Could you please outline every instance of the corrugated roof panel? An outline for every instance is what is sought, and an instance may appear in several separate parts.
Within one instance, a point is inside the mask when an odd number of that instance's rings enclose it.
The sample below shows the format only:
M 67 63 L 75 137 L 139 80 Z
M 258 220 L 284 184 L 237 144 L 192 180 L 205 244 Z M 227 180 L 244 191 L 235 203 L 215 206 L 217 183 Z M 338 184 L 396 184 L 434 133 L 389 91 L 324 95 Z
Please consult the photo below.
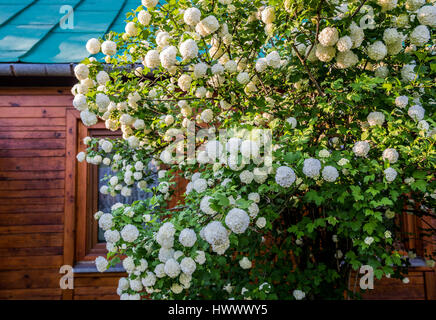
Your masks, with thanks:
M 64 63 L 79 62 L 89 55 L 85 47 L 87 41 L 91 38 L 101 38 L 107 31 L 124 32 L 126 13 L 136 9 L 141 4 L 141 0 L 13 0 L 0 0 L 0 22 L 7 21 L 4 25 L 0 27 L 0 62 L 58 63 Z M 71 5 L 74 9 L 74 29 L 62 29 L 59 25 L 60 19 L 66 14 L 59 11 L 63 5 Z
M 122 6 L 124 1 L 122 0 L 105 0 L 103 5 L 101 0 L 87 0 L 80 4 L 76 11 L 119 11 Z M 140 0 L 136 1 L 140 3 Z
M 1 30 L 0 39 L 0 48 L 12 48 L 13 51 L 20 50 L 30 50 L 41 38 L 47 34 L 52 26 L 50 25 L 37 25 L 39 26 L 31 25 L 6 25 L 0 29 Z
M 65 14 L 60 12 L 61 5 L 54 5 L 40 4 L 36 3 L 26 9 L 16 17 L 8 23 L 12 25 L 35 24 L 49 24 L 56 25 Z M 80 0 L 70 0 L 67 4 L 73 6 Z
M 22 4 L 27 5 L 34 1 L 35 0 L 0 0 L 0 4 L 10 5 L 13 4 L 20 5 Z
M 15 15 L 21 10 L 26 7 L 26 4 L 8 5 L 6 5 L 0 4 L 0 25 L 2 24 Z
M 59 26 L 56 27 L 53 32 L 72 33 L 82 33 L 87 32 L 91 33 L 95 32 L 103 34 L 108 30 L 113 20 L 118 16 L 118 11 L 83 11 L 75 10 L 74 19 L 74 29 L 63 29 Z
M 17 62 L 19 61 L 19 57 L 27 52 L 28 51 L 1 51 L 0 49 L 0 62 Z
M 85 45 L 88 40 L 93 37 L 97 38 L 102 35 L 99 33 L 51 33 L 42 43 L 38 44 L 36 48 L 20 58 L 20 61 L 30 63 L 40 63 L 42 60 L 45 63 L 62 63 L 79 62 L 89 55 L 86 49 Z

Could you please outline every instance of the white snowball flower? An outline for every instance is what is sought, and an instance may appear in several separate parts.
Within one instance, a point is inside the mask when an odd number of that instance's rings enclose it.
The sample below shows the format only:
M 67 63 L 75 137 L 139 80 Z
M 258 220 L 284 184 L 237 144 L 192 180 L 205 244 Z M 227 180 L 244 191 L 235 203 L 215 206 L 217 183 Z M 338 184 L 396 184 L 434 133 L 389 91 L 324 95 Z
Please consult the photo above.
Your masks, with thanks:
M 359 141 L 354 144 L 353 149 L 352 149 L 356 156 L 361 157 L 366 157 L 370 149 L 370 146 L 368 142 L 366 141 Z
M 96 77 L 97 82 L 101 85 L 105 85 L 110 79 L 110 78 L 107 72 L 103 71 L 99 71 Z
M 124 259 L 122 264 L 125 270 L 129 273 L 133 272 L 135 268 L 135 264 L 133 258 L 129 256 Z
M 328 62 L 332 60 L 335 57 L 336 51 L 335 47 L 331 46 L 325 46 L 318 44 L 315 49 L 315 54 L 318 59 L 323 62 Z
M 102 53 L 108 56 L 110 56 L 115 55 L 117 51 L 117 47 L 116 43 L 110 40 L 109 40 L 102 42 L 101 49 Z
M 211 109 L 207 109 L 203 111 L 202 112 L 200 116 L 202 121 L 206 123 L 210 123 L 213 119 L 213 111 Z
M 145 287 L 153 287 L 155 285 L 156 281 L 156 277 L 154 273 L 150 271 L 148 271 L 146 277 L 142 278 L 142 283 L 144 286 Z
M 267 69 L 268 65 L 266 58 L 259 58 L 256 63 L 255 66 L 256 71 L 262 73 L 260 72 L 264 72 Z
M 241 183 L 246 184 L 250 184 L 252 182 L 254 178 L 254 174 L 248 170 L 245 170 L 240 173 L 239 177 L 241 181 Z
M 375 126 L 377 125 L 382 126 L 385 120 L 385 117 L 383 113 L 375 111 L 376 112 L 372 112 L 367 116 L 367 120 L 370 126 Z
M 106 230 L 104 234 L 104 237 L 107 242 L 111 242 L 114 243 L 119 241 L 120 239 L 120 233 L 116 230 Z
M 179 242 L 185 247 L 192 247 L 195 243 L 197 239 L 197 237 L 195 231 L 191 229 L 185 228 L 180 233 L 179 238 Z
M 396 98 L 395 101 L 396 106 L 403 109 L 404 108 L 408 105 L 408 97 L 406 96 L 400 96 Z
M 382 11 L 389 11 L 395 8 L 396 8 L 397 4 L 397 0 L 378 0 L 377 3 L 382 7 Z
M 422 25 L 426 25 L 435 28 L 436 26 L 436 6 L 434 5 L 427 5 L 422 7 L 418 10 L 417 15 L 418 20 Z
M 138 19 L 141 24 L 145 26 L 149 25 L 149 24 L 151 20 L 151 16 L 149 12 L 145 10 L 141 10 L 138 15 Z
M 159 0 L 143 0 L 141 1 L 143 6 L 145 6 L 145 7 L 150 9 L 155 7 L 158 4 Z
M 78 80 L 85 80 L 88 78 L 89 74 L 89 69 L 87 65 L 83 64 L 78 64 L 74 69 L 74 71 L 75 75 Z
M 245 258 L 242 258 L 239 262 L 241 268 L 244 269 L 250 269 L 252 267 L 252 263 L 247 257 L 243 257 Z
M 338 170 L 335 167 L 331 166 L 326 166 L 322 171 L 322 175 L 323 179 L 329 182 L 334 182 L 339 176 Z
M 424 0 L 406 0 L 405 6 L 408 11 L 415 11 L 425 4 L 426 1 Z
M 290 123 L 291 128 L 293 129 L 297 126 L 297 122 L 296 118 L 292 117 L 290 117 L 286 119 L 286 121 L 289 125 Z
M 194 58 L 197 57 L 198 53 L 198 47 L 196 41 L 192 39 L 188 39 L 182 43 L 179 48 L 181 54 L 183 58 L 183 60 L 189 60 Z
M 138 237 L 139 236 L 139 232 L 136 226 L 129 224 L 125 226 L 124 227 L 121 232 L 121 237 L 127 242 L 131 242 L 135 241 Z
M 416 74 L 414 71 L 416 65 L 412 64 L 406 64 L 408 65 L 404 65 L 401 71 L 401 75 L 403 80 L 407 82 L 411 82 L 415 80 L 416 76 Z
M 106 153 L 110 153 L 112 151 L 113 145 L 110 141 L 105 140 L 102 144 L 101 147 Z
M 267 6 L 261 13 L 261 20 L 266 24 L 270 24 L 274 22 L 275 20 L 275 11 L 274 7 L 270 6 Z
M 423 120 L 419 121 L 417 126 L 419 130 L 424 131 L 428 131 L 430 127 L 429 123 L 427 121 Z
M 188 275 L 192 275 L 192 274 L 196 269 L 196 265 L 195 261 L 191 258 L 190 257 L 186 257 L 184 258 L 183 258 L 180 264 L 180 267 L 183 273 Z
M 216 213 L 216 211 L 210 208 L 210 204 L 209 202 L 212 197 L 208 196 L 204 196 L 201 201 L 200 204 L 200 210 L 204 213 L 210 215 L 212 215 Z
M 281 64 L 281 59 L 279 53 L 276 51 L 272 51 L 272 52 L 268 54 L 265 58 L 268 65 L 269 66 L 275 68 L 279 68 Z
M 190 90 L 190 85 L 191 87 L 192 78 L 188 75 L 184 74 L 180 76 L 178 80 L 178 85 L 182 90 L 186 92 Z
M 194 26 L 198 24 L 199 23 L 201 18 L 201 14 L 200 10 L 194 7 L 193 7 L 185 10 L 183 18 L 185 23 L 190 26 Z
M 195 259 L 195 263 L 196 262 L 201 265 L 205 263 L 206 261 L 205 252 L 203 251 L 198 250 L 196 251 L 197 255 Z
M 237 62 L 232 60 L 228 60 L 230 61 L 227 61 L 224 65 L 225 70 L 230 73 L 234 73 L 237 72 Z
M 107 269 L 108 263 L 108 261 L 103 257 L 100 256 L 95 259 L 95 263 L 96 267 L 99 272 L 103 272 Z
M 349 163 L 349 160 L 345 158 L 341 158 L 338 162 L 338 165 L 343 166 L 344 166 Z
M 350 38 L 352 39 L 353 43 L 353 48 L 359 48 L 361 45 L 364 39 L 364 32 L 362 28 L 361 28 L 353 21 L 350 26 Z
M 91 54 L 96 54 L 100 52 L 101 46 L 100 42 L 99 40 L 95 38 L 92 38 L 88 40 L 86 46 L 87 51 Z
M 98 106 L 99 110 L 106 110 L 108 107 L 110 103 L 110 100 L 108 96 L 102 93 L 98 93 L 96 96 L 96 103 Z
M 177 61 L 177 48 L 174 46 L 167 46 L 159 55 L 159 59 L 161 64 L 164 68 L 168 69 L 175 65 Z
M 131 280 L 130 281 L 130 288 L 134 291 L 138 292 L 142 290 L 143 289 L 141 281 L 138 279 L 133 279 Z
M 423 120 L 425 114 L 425 110 L 422 106 L 418 105 L 414 105 L 408 109 L 408 115 L 414 120 L 418 122 L 419 121 Z
M 165 264 L 161 263 L 163 264 L 159 264 L 155 267 L 154 271 L 154 275 L 155 273 L 156 277 L 161 278 L 165 277 L 166 275 L 164 268 L 165 268 Z
M 118 288 L 122 290 L 127 290 L 129 287 L 129 282 L 127 278 L 123 277 L 119 279 L 118 284 Z
M 235 233 L 238 234 L 244 233 L 246 229 L 247 229 L 250 222 L 249 216 L 248 215 L 244 210 L 237 208 L 232 208 L 227 214 L 225 220 L 226 225 Z
M 99 227 L 105 231 L 110 229 L 114 226 L 114 222 L 112 221 L 113 217 L 110 213 L 106 213 L 102 215 L 99 220 Z
M 212 73 L 212 74 L 216 75 L 214 74 L 223 74 L 224 72 L 224 67 L 219 63 L 217 63 L 213 65 L 211 69 Z
M 193 189 L 199 193 L 206 191 L 207 187 L 207 181 L 205 179 L 201 178 L 196 180 L 193 182 Z
M 395 148 L 388 148 L 384 150 L 382 156 L 383 160 L 386 160 L 390 162 L 390 163 L 394 163 L 398 161 L 399 155 Z
M 422 46 L 426 44 L 430 39 L 430 32 L 426 25 L 418 25 L 409 35 L 410 43 L 415 45 L 418 46 Z
M 364 240 L 365 244 L 370 245 L 373 243 L 374 239 L 373 237 L 366 237 Z
M 206 75 L 208 67 L 206 63 L 200 62 L 202 63 L 199 63 L 194 66 L 193 75 L 195 79 L 203 78 Z
M 204 37 L 208 35 L 213 33 L 218 30 L 220 26 L 218 21 L 216 17 L 212 15 L 210 15 L 199 22 L 196 26 L 196 30 L 200 35 Z
M 247 84 L 250 80 L 250 77 L 248 73 L 246 72 L 243 72 L 239 73 L 236 79 L 239 83 L 243 85 Z
M 339 38 L 338 30 L 335 28 L 330 27 L 326 27 L 319 33 L 318 38 L 318 39 L 322 46 L 326 47 L 333 46 L 336 44 Z
M 277 169 L 276 173 L 275 178 L 276 183 L 285 188 L 287 188 L 291 186 L 295 181 L 296 180 L 296 176 L 293 169 L 289 167 L 285 166 L 282 166 Z
M 183 290 L 183 288 L 180 284 L 176 283 L 173 283 L 170 288 L 172 292 L 176 294 L 180 294 Z
M 339 52 L 344 52 L 348 51 L 352 48 L 353 44 L 351 37 L 347 36 L 340 37 L 336 44 L 337 48 Z
M 388 28 L 384 30 L 383 37 L 383 41 L 388 45 L 396 43 L 402 40 L 402 36 L 401 35 L 397 30 L 396 28 Z
M 306 295 L 305 292 L 302 291 L 297 289 L 293 291 L 293 295 L 296 300 L 300 300 L 304 299 Z
M 226 229 L 224 227 L 221 222 L 217 221 L 212 221 L 204 228 L 204 232 L 203 232 L 205 240 L 210 244 L 213 245 L 219 245 L 228 241 L 228 233 Z
M 310 178 L 315 178 L 318 176 L 319 176 L 321 168 L 321 163 L 318 159 L 312 158 L 307 158 L 309 159 L 305 159 L 303 165 L 303 170 L 302 170 L 305 175 Z
M 138 30 L 134 22 L 128 22 L 126 25 L 125 29 L 126 35 L 127 33 L 130 37 L 134 37 L 138 35 Z
M 156 50 L 149 50 L 147 53 L 143 62 L 148 68 L 153 69 L 159 66 L 160 64 L 160 55 L 158 51 Z
M 240 145 L 240 150 L 242 155 L 246 158 L 254 158 L 258 157 L 260 152 L 260 148 L 259 144 L 255 141 L 251 140 L 244 140 Z
M 173 248 L 169 248 L 161 247 L 159 250 L 158 258 L 160 262 L 164 263 L 170 259 L 172 259 L 174 256 L 174 250 Z
M 260 201 L 260 197 L 259 193 L 255 192 L 252 192 L 254 193 L 250 193 L 248 196 L 248 199 L 254 201 L 255 203 L 259 203 Z
M 381 41 L 376 41 L 368 47 L 368 54 L 369 58 L 370 58 L 377 61 L 384 59 L 384 58 L 387 54 L 387 48 L 385 44 Z
M 74 98 L 73 101 L 73 105 L 77 110 L 82 111 L 86 110 L 88 108 L 87 99 L 85 95 L 81 94 L 77 94 Z
M 394 181 L 397 175 L 397 173 L 395 169 L 390 167 L 384 170 L 385 177 L 388 182 L 390 182 Z
M 178 276 L 179 275 L 181 270 L 180 267 L 179 263 L 173 259 L 169 259 L 165 264 L 164 269 L 165 274 L 169 276 L 170 278 L 174 278 Z
M 266 219 L 263 217 L 259 217 L 261 218 L 258 218 L 256 222 L 256 226 L 259 228 L 264 228 L 266 225 Z
M 343 52 L 339 52 L 336 58 L 337 62 L 337 67 L 341 69 L 344 69 L 352 67 L 358 63 L 358 58 L 356 54 L 354 54 L 350 49 L 349 51 Z

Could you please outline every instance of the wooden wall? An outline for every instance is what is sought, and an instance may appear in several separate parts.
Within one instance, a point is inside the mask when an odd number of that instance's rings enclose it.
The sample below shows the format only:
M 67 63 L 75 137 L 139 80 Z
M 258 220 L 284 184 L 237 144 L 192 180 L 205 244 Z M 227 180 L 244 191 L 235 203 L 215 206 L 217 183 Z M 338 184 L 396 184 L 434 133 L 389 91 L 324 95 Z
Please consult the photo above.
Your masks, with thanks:
M 72 98 L 69 88 L 0 88 L 0 299 L 119 299 L 115 292 L 120 274 L 80 273 L 75 275 L 75 289 L 71 291 L 61 290 L 59 286 L 59 269 L 73 253 L 64 251 L 64 234 L 74 234 L 75 229 L 64 232 L 65 212 L 65 170 L 72 163 L 66 164 L 66 150 L 73 150 L 72 146 L 66 146 L 67 136 L 66 109 L 71 108 Z M 411 283 L 407 285 L 394 280 L 384 279 L 366 298 L 389 299 L 395 298 L 406 299 L 436 299 L 434 292 L 436 279 L 434 271 L 422 267 L 411 273 Z

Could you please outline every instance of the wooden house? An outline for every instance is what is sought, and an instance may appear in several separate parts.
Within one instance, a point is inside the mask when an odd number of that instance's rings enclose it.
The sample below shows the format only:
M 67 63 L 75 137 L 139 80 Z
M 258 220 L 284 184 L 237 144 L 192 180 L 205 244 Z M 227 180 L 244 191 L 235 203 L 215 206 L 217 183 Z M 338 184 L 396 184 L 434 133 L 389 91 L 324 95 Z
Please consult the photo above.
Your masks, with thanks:
M 102 36 L 109 30 L 120 31 L 124 29 L 124 14 L 139 3 L 135 0 L 107 0 L 103 1 L 95 0 L 0 0 L 0 299 L 118 299 L 116 292 L 118 278 L 124 274 L 122 268 L 116 268 L 104 273 L 98 273 L 93 263 L 96 256 L 105 254 L 105 245 L 99 239 L 93 214 L 99 206 L 98 180 L 99 174 L 95 166 L 76 162 L 75 155 L 84 149 L 83 140 L 85 136 L 105 136 L 112 135 L 101 122 L 92 127 L 86 127 L 81 123 L 78 113 L 72 106 L 71 88 L 76 81 L 73 77 L 73 65 L 88 55 L 83 46 L 89 38 Z M 436 272 L 418 260 L 417 266 L 411 269 L 409 285 L 397 280 L 385 279 L 375 284 L 375 289 L 367 294 L 366 298 L 387 299 L 436 299 Z M 74 269 L 74 289 L 60 289 L 60 268 L 64 265 L 71 265 Z M 74 10 L 74 29 L 63 29 L 59 22 L 64 13 L 59 12 L 63 5 L 70 5 Z M 416 221 L 409 217 L 407 221 L 408 228 L 418 228 Z M 410 244 L 421 251 L 422 243 L 415 242 Z

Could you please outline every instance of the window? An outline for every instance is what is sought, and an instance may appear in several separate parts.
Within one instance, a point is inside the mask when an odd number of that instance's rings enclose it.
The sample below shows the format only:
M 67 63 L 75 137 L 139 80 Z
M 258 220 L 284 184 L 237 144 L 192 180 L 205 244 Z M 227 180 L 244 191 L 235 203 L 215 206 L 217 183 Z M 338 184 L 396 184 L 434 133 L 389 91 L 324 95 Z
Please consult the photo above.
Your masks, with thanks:
M 111 167 L 91 165 L 85 162 L 79 163 L 74 159 L 78 152 L 86 149 L 83 140 L 86 136 L 109 139 L 121 139 L 121 132 L 113 132 L 106 129 L 104 123 L 100 122 L 91 127 L 86 127 L 81 123 L 79 113 L 75 110 L 68 109 L 67 114 L 67 156 L 66 175 L 65 234 L 64 239 L 65 257 L 65 263 L 76 267 L 86 265 L 89 273 L 94 267 L 93 262 L 97 256 L 106 255 L 107 251 L 104 236 L 104 231 L 99 228 L 98 223 L 94 218 L 94 213 L 98 211 L 109 212 L 112 205 L 118 202 L 125 203 L 130 203 L 136 200 L 146 199 L 150 195 L 136 187 L 136 184 L 132 186 L 132 193 L 130 197 L 104 195 L 99 192 L 100 188 L 104 183 L 100 180 L 107 175 L 112 175 Z

